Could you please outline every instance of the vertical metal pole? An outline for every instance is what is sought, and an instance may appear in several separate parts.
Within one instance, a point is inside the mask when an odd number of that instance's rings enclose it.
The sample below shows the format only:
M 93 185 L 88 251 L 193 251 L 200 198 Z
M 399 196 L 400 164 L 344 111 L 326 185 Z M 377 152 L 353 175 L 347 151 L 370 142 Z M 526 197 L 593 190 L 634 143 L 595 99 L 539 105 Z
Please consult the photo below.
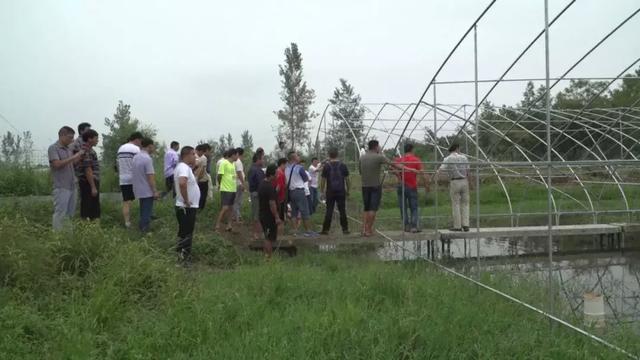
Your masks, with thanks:
M 478 115 L 479 111 L 478 96 L 478 55 L 477 32 L 477 24 L 474 27 L 474 80 L 475 102 L 475 141 L 476 145 L 475 154 L 476 161 L 475 172 L 475 182 L 476 204 L 476 233 L 477 231 L 476 239 L 477 261 L 477 271 L 478 279 L 480 279 L 480 268 L 481 264 L 480 257 L 480 195 L 479 162 L 480 157 L 479 154 L 479 120 Z
M 547 163 L 547 180 L 548 224 L 548 301 L 549 313 L 554 314 L 553 274 L 553 245 L 552 224 L 553 214 L 551 186 L 552 177 L 551 158 L 551 139 L 550 84 L 550 61 L 549 38 L 549 27 L 548 4 L 548 0 L 544 0 L 545 41 L 545 81 L 546 91 L 545 95 L 546 121 Z M 549 323 L 553 326 L 553 320 Z
M 623 132 L 622 123 L 622 114 L 619 114 L 619 119 L 618 117 L 620 132 L 620 159 L 621 161 L 624 157 L 623 142 L 623 135 L 622 130 Z
M 465 154 L 469 154 L 468 141 L 468 136 L 465 135 Z M 466 104 L 463 104 L 463 116 L 465 120 L 466 118 Z M 464 129 L 463 130 L 464 132 Z
M 438 130 L 437 121 L 437 107 L 436 103 L 437 99 L 436 92 L 436 81 L 434 78 L 433 89 L 433 123 L 434 159 L 434 165 L 436 168 L 440 166 L 436 163 L 438 162 L 438 145 L 437 128 Z M 438 184 L 438 177 L 434 177 L 434 219 L 434 227 L 435 233 L 434 240 L 434 253 L 436 248 L 438 248 L 439 234 L 438 202 L 439 193 Z
M 405 260 L 405 249 L 406 245 L 405 238 L 406 225 L 407 211 L 405 197 L 405 168 L 403 167 L 407 165 L 402 160 L 400 164 L 403 164 L 401 180 L 401 192 L 400 196 L 402 216 L 401 217 L 402 235 L 403 251 L 402 259 Z M 405 155 L 404 150 L 404 146 L 401 153 L 402 157 Z

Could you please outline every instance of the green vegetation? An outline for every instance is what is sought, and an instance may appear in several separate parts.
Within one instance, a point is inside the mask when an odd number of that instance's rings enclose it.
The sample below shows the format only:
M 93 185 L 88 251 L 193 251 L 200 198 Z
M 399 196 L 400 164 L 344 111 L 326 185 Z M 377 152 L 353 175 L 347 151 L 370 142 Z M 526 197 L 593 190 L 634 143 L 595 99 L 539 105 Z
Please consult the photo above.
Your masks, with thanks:
M 51 194 L 52 187 L 49 169 L 44 167 L 38 167 L 20 166 L 13 164 L 6 164 L 0 163 L 0 196 L 21 196 Z
M 376 358 L 576 358 L 615 358 L 619 356 L 570 331 L 559 328 L 551 332 L 547 320 L 487 292 L 481 291 L 463 281 L 433 270 L 424 263 L 382 263 L 362 257 L 307 252 L 296 258 L 278 258 L 266 263 L 259 254 L 246 252 L 211 232 L 214 211 L 209 209 L 200 215 L 194 246 L 195 264 L 191 269 L 176 267 L 172 248 L 175 228 L 171 205 L 167 202 L 160 203 L 155 212 L 160 219 L 153 223 L 153 233 L 143 238 L 135 231 L 121 228 L 118 202 L 103 201 L 104 215 L 99 224 L 76 223 L 73 233 L 54 233 L 49 230 L 51 204 L 15 200 L 0 206 L 0 332 L 0 358 L 190 358 Z M 491 278 L 517 296 L 529 298 L 543 293 L 535 282 L 514 282 L 508 278 Z M 622 344 L 638 347 L 638 342 L 620 336 Z

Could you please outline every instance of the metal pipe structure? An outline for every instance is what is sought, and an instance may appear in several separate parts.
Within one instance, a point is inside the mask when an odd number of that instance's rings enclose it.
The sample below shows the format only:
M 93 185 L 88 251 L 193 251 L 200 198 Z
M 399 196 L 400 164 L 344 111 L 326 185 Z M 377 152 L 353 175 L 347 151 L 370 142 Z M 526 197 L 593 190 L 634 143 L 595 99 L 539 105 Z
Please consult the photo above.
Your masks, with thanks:
M 517 83 L 526 82 L 534 82 L 545 81 L 545 78 L 499 78 L 497 79 L 482 79 L 478 80 L 478 83 L 500 83 L 519 82 Z M 611 77 L 571 77 L 557 78 L 551 77 L 550 80 L 553 81 L 596 81 L 613 80 L 617 80 L 617 78 Z M 452 85 L 473 84 L 476 82 L 473 80 L 451 80 L 447 81 L 437 81 L 436 84 L 441 85 Z M 631 79 L 640 79 L 640 77 L 636 76 L 628 76 L 624 78 Z M 544 30 L 540 33 L 543 34 Z M 572 3 L 576 1 L 574 0 Z
M 419 105 L 424 99 L 430 88 L 434 83 L 440 73 L 453 55 L 467 36 L 474 28 L 479 21 L 484 17 L 493 6 L 497 0 L 492 0 L 473 23 L 466 31 L 454 47 L 447 56 L 443 62 L 435 73 L 433 77 L 417 102 L 415 107 L 409 118 L 409 120 L 402 133 L 400 137 L 402 138 L 408 127 L 410 122 L 414 117 L 418 109 Z M 396 149 L 400 142 L 398 141 Z
M 434 83 L 433 88 L 433 125 L 433 137 L 434 157 L 434 161 L 437 161 L 438 157 L 438 150 L 439 146 L 438 141 L 438 129 L 437 116 L 438 110 L 436 106 L 437 102 L 436 91 L 436 86 Z M 435 198 L 434 202 L 435 208 L 434 207 L 435 220 L 434 224 L 436 236 L 438 236 L 438 230 L 439 226 L 438 219 L 438 197 L 439 191 L 438 187 L 439 182 L 436 177 L 434 186 L 435 188 Z M 434 76 L 434 80 L 436 79 Z
M 640 63 L 640 57 L 625 64 L 622 71 L 612 76 L 591 77 L 571 74 L 639 13 L 640 9 L 633 8 L 602 35 L 595 44 L 591 44 L 563 69 L 560 76 L 551 76 L 551 59 L 550 32 L 580 1 L 570 0 L 556 13 L 550 15 L 549 0 L 544 0 L 544 25 L 517 55 L 495 79 L 480 79 L 478 27 L 490 28 L 484 18 L 497 1 L 489 3 L 457 42 L 439 66 L 416 102 L 394 103 L 363 103 L 367 116 L 357 120 L 364 122 L 365 139 L 384 139 L 383 145 L 394 143 L 391 155 L 395 156 L 403 141 L 410 140 L 419 147 L 433 146 L 432 161 L 420 161 L 428 173 L 433 173 L 441 163 L 449 145 L 462 137 L 475 181 L 475 238 L 481 237 L 481 222 L 498 221 L 506 226 L 519 226 L 521 220 L 542 223 L 541 218 L 546 215 L 546 231 L 539 234 L 545 237 L 545 258 L 548 293 L 547 305 L 544 311 L 524 306 L 547 316 L 555 324 L 576 328 L 561 320 L 555 307 L 556 299 L 553 226 L 562 222 L 573 225 L 622 218 L 627 222 L 640 218 L 640 175 L 635 171 L 640 163 L 640 94 L 629 93 L 612 107 L 603 106 L 599 99 L 607 98 L 606 92 L 624 78 L 626 88 L 629 81 L 640 81 L 640 73 L 625 74 Z M 492 107 L 488 100 L 500 84 L 544 80 L 544 88 L 517 106 Z M 576 108 L 564 108 L 552 101 L 552 91 L 561 81 L 603 81 L 602 85 L 581 97 Z M 451 61 L 465 39 L 469 39 L 473 30 L 473 79 L 443 80 L 443 70 Z M 540 41 L 544 41 L 544 77 L 532 76 L 508 77 Z M 439 182 L 435 181 L 434 213 L 419 218 L 431 221 L 436 234 L 441 233 L 442 221 L 450 216 L 440 209 L 446 202 L 439 198 Z M 546 211 L 541 208 L 519 208 L 534 187 L 541 198 L 546 194 Z M 481 211 L 482 193 L 497 193 L 504 206 L 495 208 L 489 213 Z M 472 264 L 479 272 L 472 278 L 462 275 L 466 280 L 490 291 L 496 291 L 480 281 L 482 249 L 478 240 L 476 247 L 477 261 Z M 446 86 L 473 84 L 473 90 L 456 91 L 451 102 L 446 101 L 448 94 Z M 323 124 L 325 137 L 331 134 L 326 128 L 330 109 L 326 107 L 315 139 L 320 139 Z M 575 331 L 628 355 L 625 351 L 582 330 Z M 350 119 L 335 117 L 332 121 L 350 123 Z M 428 93 L 433 96 L 432 104 L 424 100 Z M 523 189 L 524 197 L 520 198 L 514 189 Z M 341 137 L 349 138 L 347 127 L 341 125 L 345 130 Z M 487 83 L 487 90 L 480 91 L 483 83 Z M 399 178 L 404 183 L 405 172 Z M 400 193 L 404 199 L 404 185 Z M 612 100 L 616 92 L 610 92 Z
M 546 25 L 538 34 L 523 50 L 507 68 L 500 77 L 496 80 L 494 80 L 494 84 L 487 92 L 482 99 L 477 105 L 462 126 L 463 129 L 466 124 L 477 111 L 479 106 L 484 103 L 493 92 L 500 83 L 505 81 L 504 79 L 507 75 L 519 62 L 524 56 L 540 38 L 542 35 L 546 34 L 547 29 Z M 552 26 L 575 2 L 577 0 L 573 0 L 565 6 L 554 18 L 551 22 L 548 23 L 548 26 Z M 511 79 L 507 81 L 513 81 L 516 79 Z M 531 79 L 527 79 L 527 81 L 532 81 Z M 543 78 L 542 81 L 548 78 Z
M 544 0 L 545 42 L 545 95 L 545 106 L 547 155 L 547 162 L 551 165 L 551 155 L 552 151 L 551 136 L 551 105 L 550 90 L 549 86 L 550 82 L 550 65 L 549 42 L 549 25 L 548 0 Z M 548 291 L 549 295 L 548 310 L 549 314 L 554 314 L 553 276 L 553 242 L 552 225 L 553 215 L 551 186 L 552 184 L 552 168 L 548 164 L 547 171 L 547 195 L 548 227 L 548 255 L 549 259 L 548 268 Z M 553 325 L 552 320 L 549 324 Z
M 559 77 L 554 82 L 552 85 L 546 87 L 545 93 L 540 96 L 531 103 L 528 107 L 525 113 L 527 113 L 538 103 L 544 98 L 545 98 L 550 91 L 563 79 L 590 55 L 608 39 L 619 30 L 623 26 L 636 15 L 640 12 L 640 8 L 639 8 L 626 18 L 592 47 L 583 55 Z M 617 76 L 616 80 L 621 78 L 621 76 Z M 519 117 L 516 122 L 520 120 Z M 491 147 L 489 151 L 493 148 Z
M 479 167 L 475 166 L 475 176 L 476 212 L 476 231 L 478 235 L 476 239 L 477 261 L 477 276 L 480 280 L 480 274 L 481 264 L 480 260 L 481 256 L 480 249 L 480 235 L 479 237 L 480 229 L 480 180 Z M 474 78 L 475 82 L 474 87 L 475 109 L 477 109 L 479 104 L 478 99 L 478 54 L 477 27 L 477 23 L 474 26 Z M 475 111 L 475 151 L 475 156 L 477 160 L 479 157 L 480 146 L 479 135 L 480 130 L 477 111 Z M 433 106 L 438 106 L 435 102 Z

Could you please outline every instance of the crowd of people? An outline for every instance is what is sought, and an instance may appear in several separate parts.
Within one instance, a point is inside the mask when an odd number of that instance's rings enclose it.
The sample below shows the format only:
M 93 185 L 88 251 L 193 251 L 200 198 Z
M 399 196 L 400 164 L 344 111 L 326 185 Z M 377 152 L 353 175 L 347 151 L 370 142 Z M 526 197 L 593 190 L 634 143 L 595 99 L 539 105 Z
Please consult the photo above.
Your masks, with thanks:
M 215 232 L 234 232 L 234 227 L 242 223 L 241 208 L 246 197 L 251 204 L 251 232 L 254 240 L 263 242 L 266 255 L 271 256 L 274 242 L 283 234 L 286 220 L 293 235 L 311 238 L 329 234 L 334 211 L 337 207 L 342 234 L 350 234 L 346 205 L 351 189 L 350 171 L 347 165 L 339 159 L 338 149 L 329 149 L 327 159 L 312 158 L 308 167 L 297 152 L 285 150 L 284 142 L 279 143 L 272 163 L 267 163 L 264 150 L 258 147 L 251 160 L 251 165 L 246 175 L 243 164 L 244 148 L 227 149 L 212 169 L 212 150 L 209 144 L 181 147 L 177 141 L 172 141 L 164 156 L 163 176 L 165 181 L 165 191 L 159 192 L 156 186 L 156 175 L 152 157 L 156 150 L 156 143 L 139 132 L 134 132 L 117 151 L 116 164 L 122 198 L 122 214 L 124 227 L 131 228 L 131 204 L 137 198 L 139 202 L 139 230 L 143 233 L 150 232 L 154 203 L 159 199 L 169 197 L 175 200 L 175 213 L 178 226 L 176 247 L 180 260 L 189 262 L 197 214 L 207 206 L 207 199 L 220 198 L 220 208 L 215 224 Z M 53 228 L 59 230 L 75 214 L 76 194 L 80 196 L 80 218 L 90 220 L 100 219 L 100 163 L 95 149 L 100 137 L 87 122 L 77 126 L 78 133 L 67 125 L 59 130 L 57 141 L 49 147 L 48 153 L 53 181 L 53 197 L 54 203 Z M 377 140 L 371 140 L 365 153 L 360 156 L 358 168 L 361 176 L 361 189 L 364 209 L 361 236 L 368 237 L 373 235 L 376 215 L 382 200 L 383 170 L 388 167 L 399 179 L 397 194 L 404 232 L 421 232 L 418 199 L 418 177 L 422 179 L 425 191 L 429 192 L 431 180 L 414 151 L 413 144 L 404 144 L 404 155 L 392 161 L 383 154 Z M 468 160 L 454 144 L 434 178 L 442 171 L 449 173 L 453 215 L 453 231 L 469 231 L 469 207 Z M 321 201 L 326 204 L 322 230 L 317 233 L 311 219 Z

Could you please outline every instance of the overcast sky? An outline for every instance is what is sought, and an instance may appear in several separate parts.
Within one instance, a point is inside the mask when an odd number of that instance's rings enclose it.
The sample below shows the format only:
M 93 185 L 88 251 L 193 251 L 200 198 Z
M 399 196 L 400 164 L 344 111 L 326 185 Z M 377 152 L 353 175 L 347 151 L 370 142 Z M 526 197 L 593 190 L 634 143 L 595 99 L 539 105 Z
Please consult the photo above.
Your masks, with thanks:
M 0 0 L 0 114 L 20 130 L 31 130 L 38 149 L 56 140 L 58 128 L 87 120 L 100 132 L 105 131 L 104 118 L 112 115 L 119 99 L 131 105 L 133 116 L 157 128 L 159 141 L 179 140 L 183 145 L 229 132 L 238 140 L 241 130 L 250 129 L 256 144 L 272 149 L 274 141 L 273 127 L 279 123 L 272 111 L 280 109 L 278 65 L 284 60 L 283 50 L 292 42 L 299 43 L 307 82 L 317 92 L 315 111 L 322 112 L 340 77 L 350 80 L 365 102 L 415 102 L 447 54 L 489 0 L 275 1 L 137 0 L 84 1 L 58 0 Z M 498 77 L 543 25 L 543 0 L 499 0 L 478 29 L 480 79 Z M 551 76 L 559 75 L 640 5 L 639 0 L 578 0 L 551 32 Z M 640 56 L 640 18 L 639 14 L 570 75 L 595 77 L 615 75 Z M 443 80 L 473 79 L 473 42 L 466 41 L 439 78 Z M 509 77 L 544 77 L 544 49 L 541 41 Z M 473 103 L 472 86 L 439 86 L 438 103 Z M 490 99 L 497 104 L 512 103 L 520 98 L 524 84 L 502 84 Z M 551 18 L 569 1 L 551 0 Z M 0 118 L 0 132 L 12 129 Z

